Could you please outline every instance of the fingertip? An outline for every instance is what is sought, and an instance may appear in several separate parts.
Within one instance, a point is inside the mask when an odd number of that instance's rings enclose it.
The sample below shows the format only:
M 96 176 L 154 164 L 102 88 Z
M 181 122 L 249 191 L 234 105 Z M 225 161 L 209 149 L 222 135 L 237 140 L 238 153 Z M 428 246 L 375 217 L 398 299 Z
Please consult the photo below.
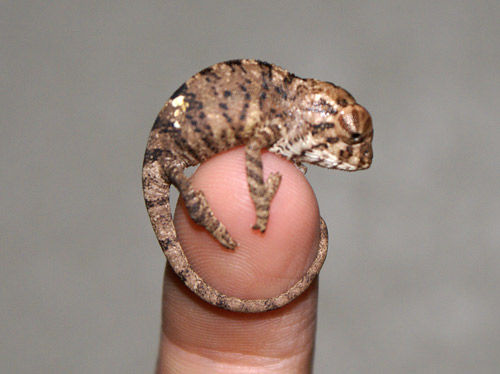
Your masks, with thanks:
M 191 266 L 207 283 L 227 295 L 245 299 L 255 299 L 270 298 L 286 291 L 301 278 L 314 260 L 319 239 L 319 211 L 314 192 L 301 172 L 290 162 L 269 152 L 263 153 L 264 177 L 278 173 L 282 176 L 282 181 L 271 203 L 270 216 L 267 227 L 263 233 L 260 228 L 254 230 L 256 217 L 255 209 L 248 190 L 246 175 L 244 150 L 240 148 L 217 156 L 209 160 L 199 167 L 192 179 L 195 189 L 202 189 L 217 218 L 224 224 L 237 244 L 233 251 L 225 249 L 204 229 L 193 222 L 188 216 L 183 203 L 176 207 L 175 222 L 178 235 Z
M 249 194 L 246 178 L 244 149 L 240 148 L 216 156 L 199 167 L 192 179 L 194 187 L 203 191 L 216 216 L 226 227 L 238 245 L 233 250 L 225 248 L 203 228 L 192 222 L 182 202 L 176 206 L 175 222 L 176 230 L 184 251 L 193 269 L 212 287 L 227 295 L 244 299 L 260 299 L 274 297 L 284 292 L 301 279 L 316 257 L 319 240 L 319 210 L 313 191 L 302 173 L 291 163 L 273 154 L 266 152 L 262 155 L 265 178 L 272 172 L 279 172 L 283 179 L 271 204 L 270 217 L 266 231 L 252 230 L 255 220 L 255 209 Z M 204 302 L 186 287 L 168 266 L 165 275 L 163 310 L 163 331 L 160 353 L 159 365 L 172 362 L 172 346 L 186 351 L 201 352 L 215 362 L 223 361 L 246 365 L 249 359 L 255 360 L 252 367 L 263 366 L 267 363 L 274 364 L 282 359 L 293 367 L 309 365 L 312 355 L 315 332 L 318 289 L 316 281 L 301 295 L 291 303 L 274 311 L 252 314 L 230 312 Z M 199 359 L 200 355 L 195 353 L 190 363 Z

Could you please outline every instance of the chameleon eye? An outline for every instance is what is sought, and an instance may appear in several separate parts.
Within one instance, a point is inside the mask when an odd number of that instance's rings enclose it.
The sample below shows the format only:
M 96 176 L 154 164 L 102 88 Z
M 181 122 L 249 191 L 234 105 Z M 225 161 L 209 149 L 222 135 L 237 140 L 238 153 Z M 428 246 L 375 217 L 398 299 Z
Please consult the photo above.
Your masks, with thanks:
M 363 135 L 362 134 L 358 132 L 354 132 L 352 133 L 344 128 L 340 128 L 338 132 L 339 136 L 345 143 L 350 144 L 356 144 L 361 143 L 363 139 Z
M 342 140 L 349 144 L 356 144 L 364 142 L 372 131 L 371 118 L 368 112 L 362 107 L 356 104 L 343 110 L 339 119 L 339 128 L 337 129 L 338 133 Z

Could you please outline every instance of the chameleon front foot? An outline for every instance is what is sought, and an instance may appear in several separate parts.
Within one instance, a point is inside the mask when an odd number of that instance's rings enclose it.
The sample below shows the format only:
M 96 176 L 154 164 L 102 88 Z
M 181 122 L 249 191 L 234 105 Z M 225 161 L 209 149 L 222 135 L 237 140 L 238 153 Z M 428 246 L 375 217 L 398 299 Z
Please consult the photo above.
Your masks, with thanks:
M 270 205 L 273 198 L 277 191 L 281 181 L 281 175 L 276 172 L 270 174 L 265 184 L 261 185 L 261 189 L 257 194 L 252 194 L 252 198 L 254 202 L 256 210 L 256 223 L 252 227 L 252 229 L 259 230 L 262 232 L 265 232 L 269 218 L 270 212 Z

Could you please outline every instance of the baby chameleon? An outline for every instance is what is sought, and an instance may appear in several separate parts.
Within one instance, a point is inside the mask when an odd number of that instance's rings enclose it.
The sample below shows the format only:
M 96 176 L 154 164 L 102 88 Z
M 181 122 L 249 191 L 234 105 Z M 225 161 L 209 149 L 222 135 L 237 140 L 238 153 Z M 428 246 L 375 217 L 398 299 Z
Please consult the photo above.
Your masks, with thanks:
M 263 148 L 289 159 L 305 172 L 304 162 L 327 168 L 354 171 L 368 168 L 372 160 L 372 120 L 366 109 L 359 105 L 347 91 L 329 82 L 300 78 L 275 65 L 255 60 L 232 60 L 213 65 L 196 74 L 174 92 L 158 115 L 150 134 L 143 164 L 143 187 L 146 204 L 155 233 L 171 266 L 186 285 L 205 301 L 228 310 L 248 312 L 257 312 L 275 309 L 286 304 L 302 293 L 314 279 L 321 267 L 326 256 L 327 246 L 327 227 L 321 219 L 321 238 L 317 258 L 302 279 L 285 293 L 270 299 L 244 300 L 224 295 L 211 287 L 191 268 L 178 241 L 172 220 L 169 199 L 169 188 L 172 183 L 177 187 L 194 222 L 205 227 L 225 248 L 234 249 L 237 245 L 223 224 L 214 215 L 202 191 L 195 191 L 184 173 L 185 168 L 196 165 L 219 153 L 240 145 L 245 145 L 247 179 L 250 195 L 256 208 L 256 222 L 253 228 L 264 232 L 269 218 L 270 203 L 280 184 L 281 174 L 273 173 L 264 181 L 260 154 Z

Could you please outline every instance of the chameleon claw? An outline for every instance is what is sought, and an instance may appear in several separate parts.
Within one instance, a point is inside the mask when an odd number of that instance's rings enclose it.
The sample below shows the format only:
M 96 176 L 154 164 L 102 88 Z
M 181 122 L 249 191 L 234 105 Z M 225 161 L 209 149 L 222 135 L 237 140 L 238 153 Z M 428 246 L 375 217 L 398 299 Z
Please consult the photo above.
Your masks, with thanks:
M 257 217 L 257 221 L 252 227 L 252 229 L 256 230 L 260 230 L 260 232 L 264 233 L 267 227 L 268 218 L 265 218 L 267 219 Z
M 228 237 L 218 241 L 226 248 L 231 250 L 235 250 L 235 248 L 237 245 L 237 244 L 230 236 Z
M 229 249 L 234 250 L 237 245 L 237 243 L 236 243 L 228 232 L 224 225 L 217 221 L 219 224 L 218 228 L 213 232 L 212 233 L 213 237 L 219 241 L 225 248 Z

